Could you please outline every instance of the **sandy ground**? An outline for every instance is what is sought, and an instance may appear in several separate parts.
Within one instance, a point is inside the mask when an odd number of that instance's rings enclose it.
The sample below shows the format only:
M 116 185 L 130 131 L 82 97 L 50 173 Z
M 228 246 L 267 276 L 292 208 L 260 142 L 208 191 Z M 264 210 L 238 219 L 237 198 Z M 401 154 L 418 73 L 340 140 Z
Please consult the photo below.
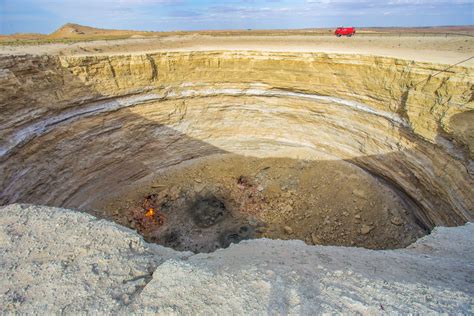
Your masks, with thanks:
M 399 36 L 395 35 L 357 35 L 351 38 L 338 38 L 334 36 L 291 35 L 285 36 L 215 36 L 195 34 L 187 35 L 123 39 L 119 40 L 103 40 L 83 42 L 28 45 L 0 45 L 0 54 L 48 54 L 71 55 L 93 55 L 134 54 L 170 51 L 202 51 L 225 50 L 244 50 L 294 52 L 319 52 L 357 54 L 385 56 L 418 61 L 451 64 L 457 63 L 474 55 L 474 37 L 455 35 L 442 36 L 434 35 Z M 474 58 L 461 65 L 468 66 L 474 66 Z

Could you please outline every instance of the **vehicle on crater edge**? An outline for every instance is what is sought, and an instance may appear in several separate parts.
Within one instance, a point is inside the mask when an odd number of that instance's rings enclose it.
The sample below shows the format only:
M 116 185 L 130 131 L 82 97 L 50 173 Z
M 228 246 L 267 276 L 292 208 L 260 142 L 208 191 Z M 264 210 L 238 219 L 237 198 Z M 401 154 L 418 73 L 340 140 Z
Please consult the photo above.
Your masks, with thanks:
M 345 36 L 350 37 L 356 33 L 355 27 L 338 27 L 335 31 L 335 35 L 338 37 Z

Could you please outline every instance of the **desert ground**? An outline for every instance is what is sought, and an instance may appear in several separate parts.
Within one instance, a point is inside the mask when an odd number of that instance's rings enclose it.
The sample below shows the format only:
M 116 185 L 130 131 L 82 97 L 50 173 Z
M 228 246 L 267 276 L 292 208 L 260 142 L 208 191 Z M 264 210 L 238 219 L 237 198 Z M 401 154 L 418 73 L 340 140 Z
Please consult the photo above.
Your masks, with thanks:
M 0 37 L 0 54 L 23 54 L 96 55 L 135 54 L 176 51 L 219 51 L 226 50 L 243 51 L 308 52 L 342 53 L 384 56 L 426 62 L 453 64 L 472 57 L 474 50 L 474 27 L 412 28 L 361 29 L 351 38 L 334 36 L 332 29 L 300 30 L 234 31 L 158 32 L 145 32 L 106 30 L 96 29 L 73 24 L 67 24 L 50 35 L 13 35 Z M 474 59 L 462 63 L 466 66 L 474 66 Z

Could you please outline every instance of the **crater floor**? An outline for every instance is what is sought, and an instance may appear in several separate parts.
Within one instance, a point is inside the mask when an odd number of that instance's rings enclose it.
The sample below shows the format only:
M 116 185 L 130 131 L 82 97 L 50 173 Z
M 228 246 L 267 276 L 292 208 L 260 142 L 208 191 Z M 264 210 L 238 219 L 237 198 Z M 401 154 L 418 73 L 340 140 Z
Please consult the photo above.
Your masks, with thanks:
M 384 182 L 351 163 L 341 160 L 301 160 L 285 158 L 258 158 L 227 154 L 200 158 L 172 167 L 158 173 L 147 183 L 120 193 L 114 197 L 94 206 L 97 215 L 137 230 L 147 240 L 180 250 L 189 250 L 195 252 L 210 252 L 245 239 L 261 238 L 282 239 L 300 239 L 309 244 L 355 246 L 377 249 L 398 248 L 407 246 L 426 233 L 418 224 L 413 214 L 419 212 L 416 205 L 407 197 Z

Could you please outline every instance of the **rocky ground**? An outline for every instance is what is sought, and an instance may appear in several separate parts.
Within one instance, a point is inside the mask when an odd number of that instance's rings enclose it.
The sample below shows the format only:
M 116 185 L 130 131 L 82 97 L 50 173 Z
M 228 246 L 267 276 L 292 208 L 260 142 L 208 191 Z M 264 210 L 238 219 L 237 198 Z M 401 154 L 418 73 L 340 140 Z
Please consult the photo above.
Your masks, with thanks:
M 208 254 L 193 255 L 189 252 L 179 252 L 146 242 L 133 231 L 113 223 L 71 210 L 15 204 L 0 208 L 0 313 L 50 314 L 97 313 L 128 314 L 132 313 L 187 314 L 301 314 L 353 312 L 367 314 L 394 313 L 428 313 L 469 314 L 474 313 L 474 248 L 474 224 L 454 228 L 438 228 L 406 249 L 377 251 L 360 248 L 309 246 L 300 241 L 287 241 L 262 239 L 248 241 Z
M 342 161 L 315 161 L 284 158 L 267 158 L 263 159 L 227 154 L 198 159 L 172 167 L 157 174 L 151 182 L 126 192 L 120 192 L 113 198 L 96 207 L 96 214 L 138 230 L 147 240 L 180 250 L 188 250 L 196 252 L 209 252 L 241 240 L 264 237 L 274 239 L 300 239 L 310 244 L 354 246 L 377 249 L 405 247 L 426 233 L 416 222 L 415 211 L 416 205 L 399 192 L 352 164 Z

